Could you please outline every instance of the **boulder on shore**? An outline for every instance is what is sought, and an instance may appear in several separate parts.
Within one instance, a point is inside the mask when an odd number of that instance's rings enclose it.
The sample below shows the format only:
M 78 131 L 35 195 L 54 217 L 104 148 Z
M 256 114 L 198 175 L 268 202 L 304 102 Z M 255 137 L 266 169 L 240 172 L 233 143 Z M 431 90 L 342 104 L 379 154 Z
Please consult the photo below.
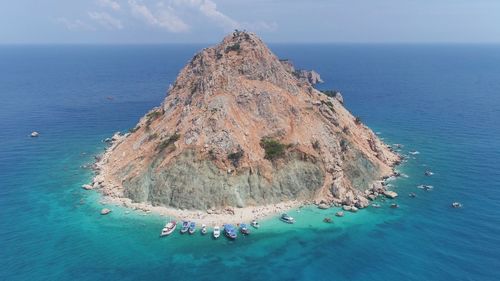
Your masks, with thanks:
M 319 205 L 318 203 L 318 208 L 321 209 L 328 209 L 330 206 L 328 204 L 324 203 L 320 203 Z
M 393 199 L 397 197 L 399 195 L 396 192 L 392 191 L 385 191 L 384 194 L 387 198 Z
M 82 184 L 82 188 L 86 190 L 90 190 L 93 189 L 93 186 L 92 186 L 88 184 L 84 184 L 83 186 Z

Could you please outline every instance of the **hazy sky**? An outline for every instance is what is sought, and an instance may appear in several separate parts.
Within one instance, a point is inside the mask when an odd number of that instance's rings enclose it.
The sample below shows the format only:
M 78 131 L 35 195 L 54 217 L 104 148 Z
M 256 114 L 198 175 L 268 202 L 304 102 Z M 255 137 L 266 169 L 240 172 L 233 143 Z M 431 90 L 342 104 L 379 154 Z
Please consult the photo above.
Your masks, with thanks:
M 322 0 L 310 1 L 286 0 L 92 0 L 0 0 L 0 44 L 49 43 L 158 43 L 181 42 L 217 42 L 227 33 L 236 28 L 254 31 L 270 42 L 433 42 L 500 43 L 500 0 Z

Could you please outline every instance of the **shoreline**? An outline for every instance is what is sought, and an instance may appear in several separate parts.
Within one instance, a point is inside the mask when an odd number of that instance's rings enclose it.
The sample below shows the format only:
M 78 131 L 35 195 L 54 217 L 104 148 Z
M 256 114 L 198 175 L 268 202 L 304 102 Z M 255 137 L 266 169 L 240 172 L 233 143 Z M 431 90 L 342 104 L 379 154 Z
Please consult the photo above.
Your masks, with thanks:
M 237 208 L 227 208 L 223 210 L 209 210 L 205 211 L 197 210 L 185 210 L 160 206 L 153 206 L 147 203 L 134 203 L 128 198 L 114 197 L 106 196 L 101 194 L 102 198 L 98 203 L 109 205 L 117 205 L 131 210 L 142 211 L 147 214 L 152 214 L 166 217 L 170 217 L 174 220 L 181 221 L 192 221 L 198 224 L 205 224 L 210 227 L 217 225 L 230 224 L 249 223 L 253 220 L 266 220 L 270 219 L 274 216 L 279 215 L 287 211 L 304 206 L 309 205 L 306 201 L 291 201 L 268 205 Z

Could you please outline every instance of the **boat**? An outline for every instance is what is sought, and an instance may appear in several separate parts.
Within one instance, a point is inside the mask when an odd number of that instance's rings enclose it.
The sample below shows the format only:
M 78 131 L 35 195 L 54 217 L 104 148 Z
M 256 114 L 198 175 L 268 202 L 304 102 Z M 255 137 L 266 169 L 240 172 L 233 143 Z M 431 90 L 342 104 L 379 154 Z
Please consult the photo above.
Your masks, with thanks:
M 252 227 L 256 228 L 257 230 L 260 226 L 259 223 L 255 220 L 254 219 L 251 223 Z
M 250 234 L 250 230 L 249 230 L 247 225 L 243 223 L 241 224 L 240 225 L 240 232 L 245 235 L 246 235 Z
M 207 233 L 207 226 L 204 224 L 202 224 L 201 229 L 201 234 L 204 235 Z
M 295 223 L 295 222 L 294 218 L 286 214 L 282 214 L 280 218 L 280 220 L 286 223 L 292 224 Z
M 432 176 L 434 173 L 432 171 L 428 170 L 427 171 L 426 170 L 424 174 L 427 176 Z
M 452 205 L 453 208 L 461 208 L 462 206 L 462 204 L 458 202 L 453 202 Z
M 417 188 L 422 189 L 426 191 L 429 191 L 433 189 L 433 186 L 431 185 L 420 185 L 418 186 L 417 187 Z
M 161 237 L 169 235 L 175 230 L 177 225 L 176 221 L 171 221 L 166 224 L 162 230 L 160 236 Z
M 189 227 L 189 221 L 183 221 L 182 226 L 180 232 L 182 234 L 186 233 L 188 231 Z
M 219 226 L 215 226 L 213 230 L 213 237 L 217 239 L 218 238 L 220 237 L 220 228 Z
M 237 235 L 236 230 L 234 226 L 230 224 L 225 224 L 224 227 L 224 233 L 226 237 L 233 240 L 237 238 Z
M 412 193 L 409 193 L 409 197 L 414 198 L 416 197 L 416 194 L 414 192 L 410 192 Z
M 395 203 L 394 203 L 389 206 L 392 208 L 399 208 L 399 205 Z
M 191 234 L 194 234 L 196 230 L 196 226 L 195 222 L 190 222 L 188 231 L 190 235 Z

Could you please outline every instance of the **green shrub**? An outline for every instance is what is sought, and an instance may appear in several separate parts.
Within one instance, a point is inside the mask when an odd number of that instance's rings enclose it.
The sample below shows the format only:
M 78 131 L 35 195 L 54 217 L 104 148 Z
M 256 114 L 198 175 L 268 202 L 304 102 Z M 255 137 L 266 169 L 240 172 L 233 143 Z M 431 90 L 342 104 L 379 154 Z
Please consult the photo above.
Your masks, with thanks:
M 286 145 L 283 144 L 278 141 L 271 138 L 262 138 L 260 142 L 261 147 L 265 150 L 265 159 L 272 160 L 279 158 L 284 156 L 285 154 Z
M 140 129 L 140 126 L 137 126 L 128 130 L 130 131 L 128 132 L 133 133 Z
M 176 133 L 166 139 L 161 142 L 158 146 L 158 150 L 161 151 L 168 147 L 172 145 L 178 140 L 180 139 L 180 135 Z
M 361 118 L 358 116 L 356 116 L 354 122 L 359 125 L 362 123 Z
M 227 157 L 232 163 L 235 167 L 237 167 L 241 158 L 243 157 L 244 153 L 245 152 L 241 149 L 240 148 L 237 152 L 229 153 Z
M 227 53 L 231 51 L 235 51 L 239 52 L 240 50 L 240 45 L 239 43 L 235 43 L 235 44 L 226 47 L 225 52 Z

